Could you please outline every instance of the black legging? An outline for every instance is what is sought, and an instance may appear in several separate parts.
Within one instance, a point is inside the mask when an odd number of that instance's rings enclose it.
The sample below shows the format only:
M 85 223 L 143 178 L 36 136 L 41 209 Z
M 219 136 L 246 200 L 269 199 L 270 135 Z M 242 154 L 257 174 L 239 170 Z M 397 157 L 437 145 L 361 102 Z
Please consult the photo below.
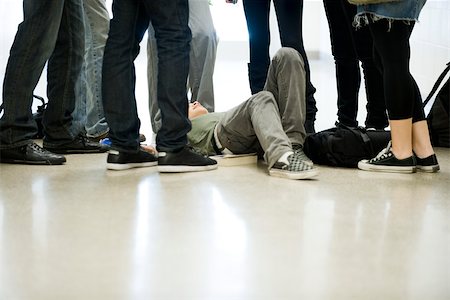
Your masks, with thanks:
M 380 128 L 384 128 L 388 126 L 382 76 L 375 64 L 373 58 L 373 43 L 371 34 L 369 28 L 365 26 L 361 28 L 355 29 L 352 24 L 357 11 L 357 7 L 351 4 L 346 0 L 323 0 L 325 10 L 329 26 L 332 51 L 336 67 L 336 77 L 338 101 L 338 121 L 343 124 L 349 126 L 357 126 L 358 102 L 358 97 L 361 79 L 360 72 L 360 61 L 364 73 L 365 87 L 367 102 L 366 108 L 367 114 L 365 123 L 366 127 Z
M 269 53 L 270 37 L 269 20 L 270 0 L 243 0 L 244 10 L 249 34 L 250 52 L 249 75 L 250 87 L 253 94 L 263 90 L 270 61 Z M 301 55 L 305 63 L 306 77 L 307 84 L 306 89 L 307 115 L 307 119 L 315 120 L 316 104 L 314 97 L 315 89 L 310 80 L 310 72 L 309 65 L 303 43 L 302 26 L 303 0 L 273 0 L 277 17 L 282 47 L 290 47 L 296 49 Z
M 417 85 L 414 79 L 410 73 L 409 65 L 410 61 L 410 48 L 409 39 L 414 26 L 414 22 L 394 21 L 390 25 L 387 20 L 383 19 L 369 24 L 374 43 L 374 59 L 379 62 L 383 76 L 386 104 L 390 120 L 400 120 L 412 118 L 414 122 L 425 120 L 425 116 L 422 104 L 422 99 Z

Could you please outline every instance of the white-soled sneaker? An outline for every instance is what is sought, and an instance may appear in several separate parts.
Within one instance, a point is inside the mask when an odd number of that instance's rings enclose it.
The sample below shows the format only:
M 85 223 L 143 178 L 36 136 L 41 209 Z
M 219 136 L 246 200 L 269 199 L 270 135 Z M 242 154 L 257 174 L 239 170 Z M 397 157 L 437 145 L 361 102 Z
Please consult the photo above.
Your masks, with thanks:
M 391 150 L 391 142 L 389 142 L 386 148 L 381 151 L 377 156 L 369 160 L 361 160 L 358 164 L 358 168 L 362 170 L 369 171 L 385 172 L 398 173 L 412 173 L 416 172 L 416 160 L 414 156 L 409 157 L 404 159 L 397 159 Z
M 107 169 L 112 170 L 125 170 L 133 168 L 149 167 L 156 166 L 158 160 L 157 156 L 142 149 L 141 148 L 138 152 L 134 153 L 122 152 L 114 150 L 110 150 L 107 157 Z
M 309 161 L 305 161 L 303 155 L 297 151 L 287 157 L 287 162 L 289 163 L 279 161 L 275 163 L 269 171 L 269 175 L 271 176 L 284 178 L 296 180 L 305 179 L 309 179 L 314 177 L 318 175 L 318 170 Z

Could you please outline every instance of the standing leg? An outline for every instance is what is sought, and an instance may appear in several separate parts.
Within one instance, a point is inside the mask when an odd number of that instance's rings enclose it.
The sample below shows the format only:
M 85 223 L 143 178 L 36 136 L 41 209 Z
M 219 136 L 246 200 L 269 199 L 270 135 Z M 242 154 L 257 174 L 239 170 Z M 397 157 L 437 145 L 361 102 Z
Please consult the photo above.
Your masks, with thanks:
M 199 101 L 209 112 L 213 112 L 215 107 L 214 102 L 213 76 L 218 40 L 212 19 L 208 0 L 189 0 L 189 26 L 192 32 L 192 37 L 190 55 L 189 85 L 192 95 L 191 101 Z
M 270 0 L 243 0 L 244 9 L 249 36 L 250 60 L 248 67 L 250 87 L 252 94 L 256 93 L 263 90 L 270 61 L 269 53 L 270 39 L 269 18 L 270 4 Z
M 72 132 L 72 116 L 75 106 L 75 87 L 79 77 L 83 62 L 84 56 L 84 35 L 83 12 L 81 0 L 65 0 L 58 36 L 54 50 L 48 62 L 48 68 L 47 77 L 48 83 L 47 90 L 49 102 L 44 114 L 43 123 L 45 136 L 44 139 L 44 146 L 48 148 L 69 143 L 73 141 L 80 132 Z
M 47 61 L 50 57 L 55 46 L 63 12 L 64 0 L 47 1 L 23 0 L 24 20 L 19 26 L 10 52 L 3 84 L 3 94 L 4 114 L 0 121 L 0 149 L 19 147 L 31 143 L 33 137 L 37 132 L 37 127 L 32 117 L 32 95 Z
M 85 25 L 91 36 L 86 38 L 86 57 L 85 61 L 86 67 L 86 80 L 87 84 L 86 89 L 86 112 L 87 116 L 85 125 L 87 136 L 96 138 L 105 134 L 110 130 L 104 116 L 102 97 L 102 69 L 104 49 L 108 35 L 109 27 L 109 14 L 107 10 L 105 0 L 84 0 L 85 18 Z
M 356 54 L 352 37 L 352 31 L 354 30 L 351 25 L 350 14 L 344 10 L 346 7 L 345 0 L 324 0 L 324 5 L 330 32 L 331 49 L 335 61 L 337 90 L 338 97 L 337 102 L 338 111 L 337 113 L 339 122 L 347 126 L 356 127 L 358 124 L 357 120 L 358 104 L 358 98 L 360 83 L 360 73 L 359 62 Z M 356 6 L 348 4 L 350 7 L 356 11 Z
M 145 8 L 140 1 L 118 0 L 114 0 L 113 5 L 113 18 L 110 23 L 110 29 L 104 53 L 102 84 L 104 109 L 107 122 L 110 128 L 109 136 L 111 140 L 113 148 L 123 152 L 129 152 L 133 153 L 139 151 L 139 135 L 140 121 L 138 117 L 135 95 L 135 81 L 136 83 L 134 62 L 139 52 L 139 44 L 142 39 L 144 34 L 148 27 L 149 19 Z

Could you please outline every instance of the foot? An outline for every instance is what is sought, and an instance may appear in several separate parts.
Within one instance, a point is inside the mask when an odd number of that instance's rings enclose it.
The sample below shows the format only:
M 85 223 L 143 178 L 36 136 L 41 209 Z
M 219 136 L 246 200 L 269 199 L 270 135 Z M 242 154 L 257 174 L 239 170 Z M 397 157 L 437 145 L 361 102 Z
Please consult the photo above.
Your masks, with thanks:
M 387 172 L 400 173 L 412 173 L 416 172 L 416 160 L 413 156 L 403 159 L 397 159 L 391 149 L 391 142 L 389 142 L 387 147 L 380 152 L 377 156 L 369 160 L 361 160 L 358 164 L 358 168 L 362 170 L 369 171 Z
M 214 160 L 204 156 L 202 154 L 195 152 L 193 148 L 186 146 L 180 150 L 176 152 L 159 152 L 158 161 L 158 172 L 185 172 L 204 171 L 217 169 L 217 162 Z
M 295 152 L 287 157 L 287 162 L 278 161 L 274 165 L 269 171 L 269 175 L 272 176 L 290 179 L 296 180 L 303 179 L 309 179 L 314 177 L 318 175 L 318 170 L 311 164 L 304 160 L 304 154 L 302 150 L 303 156 L 297 149 Z
M 313 163 L 311 159 L 305 154 L 303 150 L 303 146 L 298 144 L 294 144 L 293 147 L 294 153 L 296 153 L 302 161 L 303 161 L 307 164 L 311 166 L 313 166 Z
M 415 157 L 417 164 L 417 170 L 424 172 L 433 173 L 437 172 L 441 169 L 438 163 L 437 158 L 435 154 L 433 154 L 425 158 L 420 158 L 416 156 Z
M 114 150 L 110 150 L 107 157 L 107 169 L 112 170 L 125 170 L 133 168 L 150 167 L 157 165 L 158 159 L 156 155 L 147 151 L 141 149 L 136 153 L 132 153 L 122 152 Z
M 109 149 L 97 142 L 94 142 L 82 135 L 79 135 L 72 141 L 68 143 L 60 145 L 49 145 L 44 140 L 44 148 L 52 152 L 60 154 L 73 154 L 94 153 L 101 153 L 105 152 Z
M 55 154 L 42 148 L 35 143 L 30 143 L 20 147 L 8 149 L 0 149 L 0 163 L 28 164 L 41 165 L 60 165 L 66 162 L 65 156 Z

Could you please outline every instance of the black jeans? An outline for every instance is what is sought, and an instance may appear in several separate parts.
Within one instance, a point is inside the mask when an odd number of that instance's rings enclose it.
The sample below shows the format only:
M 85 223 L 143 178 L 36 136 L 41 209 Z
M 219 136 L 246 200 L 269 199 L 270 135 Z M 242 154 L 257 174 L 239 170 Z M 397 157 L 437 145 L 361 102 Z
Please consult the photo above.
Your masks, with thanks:
M 192 127 L 187 115 L 188 105 L 186 90 L 187 79 L 189 68 L 189 58 L 191 34 L 188 24 L 188 0 L 141 0 L 137 1 L 123 0 L 113 0 L 113 19 L 111 20 L 109 36 L 106 44 L 103 65 L 103 101 L 106 119 L 110 129 L 109 136 L 115 149 L 126 152 L 134 152 L 139 150 L 139 135 L 140 121 L 138 117 L 135 95 L 135 71 L 134 62 L 139 52 L 139 44 L 151 21 L 155 30 L 158 52 L 158 76 L 157 97 L 162 119 L 162 126 L 158 133 L 156 141 L 158 150 L 163 151 L 171 151 L 184 147 L 187 143 L 187 134 Z
M 414 26 L 414 22 L 407 23 L 403 21 L 394 21 L 390 25 L 386 19 L 369 23 L 370 31 L 373 37 L 374 45 L 374 54 L 376 61 L 380 67 L 383 76 L 383 80 L 387 109 L 390 120 L 400 120 L 412 118 L 414 122 L 425 120 L 425 116 L 422 104 L 422 100 L 420 92 L 416 82 L 412 76 L 409 69 L 410 57 L 410 48 L 409 39 Z
M 269 20 L 270 0 L 243 0 L 244 11 L 245 13 L 249 35 L 250 52 L 249 75 L 250 86 L 252 95 L 264 89 L 270 62 L 269 52 L 270 38 Z M 306 77 L 306 119 L 310 121 L 314 121 L 317 110 L 314 97 L 315 89 L 310 80 L 310 69 L 303 43 L 302 28 L 303 0 L 273 0 L 277 17 L 282 47 L 290 47 L 296 49 L 301 55 L 305 63 Z
M 367 103 L 366 107 L 367 113 L 365 124 L 366 127 L 380 128 L 385 128 L 388 124 L 386 112 L 386 107 L 383 90 L 382 77 L 373 60 L 373 43 L 369 28 L 363 27 L 357 30 L 352 26 L 353 19 L 356 13 L 356 6 L 349 4 L 347 0 L 324 0 L 324 5 L 330 31 L 330 36 L 333 56 L 335 61 L 336 69 L 337 92 L 338 96 L 337 102 L 338 110 L 337 114 L 339 123 L 349 126 L 358 126 L 357 118 L 358 108 L 358 97 L 361 79 L 360 70 L 360 62 L 361 62 L 365 80 Z
M 30 143 L 37 131 L 37 127 L 31 112 L 34 91 L 46 63 L 48 60 L 48 85 L 47 92 L 49 101 L 43 120 L 46 145 L 66 143 L 72 141 L 79 132 L 73 132 L 72 115 L 75 105 L 75 84 L 79 76 L 84 56 L 84 32 L 81 0 L 23 0 L 24 20 L 19 26 L 10 53 L 3 85 L 3 92 L 4 114 L 0 121 L 0 148 L 14 148 Z

